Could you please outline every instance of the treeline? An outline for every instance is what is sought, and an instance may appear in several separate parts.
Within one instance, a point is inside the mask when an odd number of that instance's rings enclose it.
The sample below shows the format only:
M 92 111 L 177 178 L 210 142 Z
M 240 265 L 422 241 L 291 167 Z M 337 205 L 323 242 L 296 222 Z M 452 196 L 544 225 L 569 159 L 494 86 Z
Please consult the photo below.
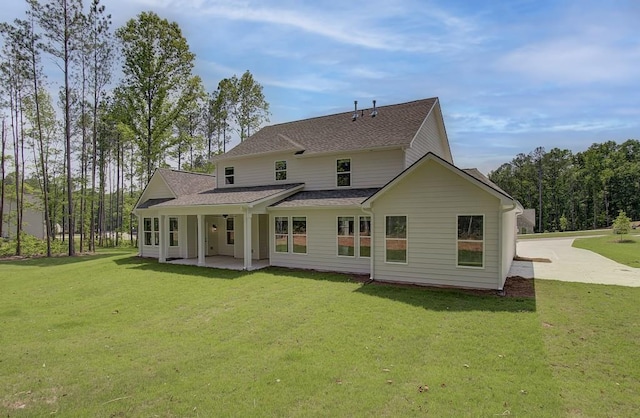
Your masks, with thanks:
M 528 154 L 519 154 L 510 162 L 504 164 L 488 175 L 491 180 L 521 202 L 524 208 L 536 208 L 536 230 L 540 232 L 547 231 L 592 229 L 610 226 L 622 209 L 633 220 L 640 220 L 640 141 L 631 139 L 621 144 L 611 141 L 593 144 L 584 152 L 573 153 L 566 149 L 554 148 L 547 152 L 544 148 L 537 148 Z
M 171 166 L 186 170 L 209 171 L 211 154 L 223 152 L 234 134 L 243 140 L 268 120 L 269 106 L 263 95 L 262 87 L 248 70 L 239 77 L 235 75 L 221 80 L 214 91 L 207 92 L 200 77 L 193 72 L 195 58 L 178 24 L 145 11 L 114 32 L 110 16 L 98 0 L 85 4 L 80 0 L 27 0 L 28 9 L 24 17 L 0 25 L 0 114 L 2 135 L 0 169 L 0 221 L 10 221 L 13 231 L 6 231 L 0 222 L 0 237 L 10 236 L 16 239 L 16 253 L 20 255 L 24 207 L 28 205 L 39 207 L 45 215 L 47 255 L 51 255 L 51 240 L 68 240 L 68 255 L 76 254 L 76 240 L 80 251 L 94 251 L 97 245 L 118 244 L 126 231 L 132 236 L 137 224 L 130 210 L 156 167 Z M 55 82 L 49 79 L 43 63 L 53 61 L 59 73 Z M 12 199 L 18 208 L 12 214 L 4 210 L 6 199 Z M 122 78 L 112 79 L 120 66 Z

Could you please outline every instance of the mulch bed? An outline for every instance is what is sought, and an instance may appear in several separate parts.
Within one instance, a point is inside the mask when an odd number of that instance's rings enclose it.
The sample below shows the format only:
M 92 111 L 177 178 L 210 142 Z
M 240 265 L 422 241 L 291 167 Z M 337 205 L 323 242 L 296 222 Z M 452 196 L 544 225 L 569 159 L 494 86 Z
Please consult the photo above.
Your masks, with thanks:
M 455 287 L 439 286 L 433 286 L 393 282 L 371 281 L 368 275 L 352 275 L 352 279 L 358 282 L 364 283 L 368 285 L 380 285 L 419 288 L 440 291 L 449 291 L 454 290 L 463 293 L 484 296 L 497 296 L 515 298 L 535 298 L 535 291 L 534 280 L 517 276 L 508 277 L 505 282 L 503 291 L 484 289 L 468 289 Z

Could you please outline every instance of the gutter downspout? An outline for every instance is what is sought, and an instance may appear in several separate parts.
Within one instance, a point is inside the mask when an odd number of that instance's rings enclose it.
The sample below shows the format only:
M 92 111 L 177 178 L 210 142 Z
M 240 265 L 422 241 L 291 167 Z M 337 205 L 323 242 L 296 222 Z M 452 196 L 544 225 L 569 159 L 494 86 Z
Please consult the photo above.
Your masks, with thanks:
M 375 280 L 374 270 L 375 268 L 375 264 L 374 260 L 375 256 L 375 240 L 374 235 L 375 235 L 374 231 L 375 229 L 374 218 L 373 207 L 367 210 L 362 206 L 362 211 L 370 217 L 371 221 L 371 229 L 370 234 L 371 232 L 370 262 L 370 281 Z

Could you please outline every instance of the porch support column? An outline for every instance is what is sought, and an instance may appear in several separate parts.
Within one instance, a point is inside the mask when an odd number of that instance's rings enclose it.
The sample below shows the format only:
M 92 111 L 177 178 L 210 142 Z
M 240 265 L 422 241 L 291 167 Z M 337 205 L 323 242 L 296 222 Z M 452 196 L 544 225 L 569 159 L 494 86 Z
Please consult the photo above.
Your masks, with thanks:
M 137 215 L 138 226 L 137 227 L 136 232 L 136 236 L 138 251 L 138 256 L 143 256 L 143 251 L 142 251 L 144 239 L 144 233 L 143 216 L 141 215 Z
M 247 208 L 244 215 L 244 270 L 252 270 L 252 216 L 251 209 Z
M 198 247 L 198 266 L 205 266 L 205 222 L 204 215 L 198 213 L 197 218 L 197 228 L 198 232 L 197 236 L 198 244 L 197 249 Z
M 159 262 L 162 263 L 166 262 L 167 255 L 166 234 L 166 215 L 159 215 L 159 225 L 160 229 L 159 234 Z

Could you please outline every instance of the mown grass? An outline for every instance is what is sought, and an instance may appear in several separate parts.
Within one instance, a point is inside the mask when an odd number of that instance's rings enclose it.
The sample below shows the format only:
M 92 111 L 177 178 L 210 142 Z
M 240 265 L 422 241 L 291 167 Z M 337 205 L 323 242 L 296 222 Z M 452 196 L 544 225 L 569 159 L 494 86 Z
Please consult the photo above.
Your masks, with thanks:
M 573 243 L 573 247 L 585 249 L 595 252 L 603 256 L 625 265 L 636 268 L 640 268 L 640 237 L 633 235 L 614 235 L 610 233 L 608 235 L 597 237 L 576 239 Z
M 343 275 L 273 269 L 249 273 L 160 264 L 134 257 L 130 252 L 106 251 L 95 256 L 0 262 L 0 410 L 4 416 L 315 416 L 493 416 L 501 414 L 524 416 L 631 416 L 635 410 L 640 378 L 635 360 L 640 338 L 636 289 L 537 281 L 537 299 L 519 299 L 472 295 L 459 292 L 360 284 Z
M 599 229 L 595 230 L 572 231 L 558 232 L 546 232 L 542 233 L 522 234 L 518 234 L 518 240 L 539 239 L 546 238 L 579 237 L 608 234 L 611 234 L 611 229 Z

